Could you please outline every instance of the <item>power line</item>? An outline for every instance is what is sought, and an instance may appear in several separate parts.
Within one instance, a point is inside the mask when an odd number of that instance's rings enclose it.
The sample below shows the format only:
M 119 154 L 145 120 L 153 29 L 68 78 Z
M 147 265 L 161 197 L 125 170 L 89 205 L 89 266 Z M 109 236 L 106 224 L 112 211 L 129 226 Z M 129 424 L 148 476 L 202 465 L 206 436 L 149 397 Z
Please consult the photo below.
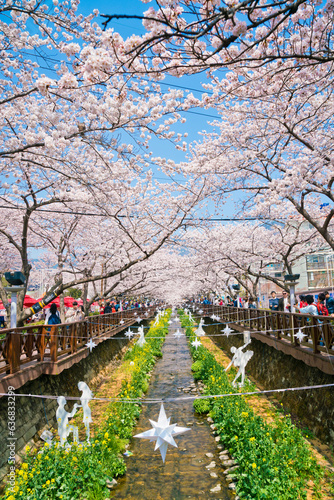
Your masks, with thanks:
M 253 217 L 243 217 L 235 218 L 231 217 L 221 218 L 204 218 L 188 217 L 183 220 L 190 221 L 206 221 L 210 222 L 247 221 L 256 221 L 260 220 L 265 221 L 273 221 L 269 218 Z M 95 216 L 96 217 L 113 217 L 112 215 L 108 214 L 97 213 L 83 212 L 67 211 L 59 210 L 43 209 L 39 209 L 38 212 L 53 213 L 65 214 L 72 215 Z M 11 206 L 12 207 L 0 205 L 0 208 L 18 210 L 27 210 L 23 207 Z M 118 215 L 114 217 L 120 218 L 138 218 L 138 216 L 132 215 Z

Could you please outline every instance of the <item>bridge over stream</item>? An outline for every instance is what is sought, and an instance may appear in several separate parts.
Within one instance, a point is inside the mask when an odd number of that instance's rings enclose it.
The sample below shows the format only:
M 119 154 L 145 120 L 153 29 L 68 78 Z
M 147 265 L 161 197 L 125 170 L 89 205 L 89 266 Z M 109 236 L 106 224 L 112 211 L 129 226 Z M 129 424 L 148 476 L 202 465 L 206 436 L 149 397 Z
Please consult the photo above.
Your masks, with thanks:
M 109 314 L 89 316 L 82 321 L 51 326 L 41 325 L 30 325 L 16 329 L 8 328 L 0 331 L 0 393 L 6 393 L 9 386 L 17 389 L 26 383 L 43 375 L 57 375 L 89 356 L 91 349 L 85 345 L 91 340 L 97 345 L 109 338 L 114 336 L 130 326 L 135 324 L 139 325 L 141 321 L 147 320 L 154 315 L 156 307 L 130 309 Z

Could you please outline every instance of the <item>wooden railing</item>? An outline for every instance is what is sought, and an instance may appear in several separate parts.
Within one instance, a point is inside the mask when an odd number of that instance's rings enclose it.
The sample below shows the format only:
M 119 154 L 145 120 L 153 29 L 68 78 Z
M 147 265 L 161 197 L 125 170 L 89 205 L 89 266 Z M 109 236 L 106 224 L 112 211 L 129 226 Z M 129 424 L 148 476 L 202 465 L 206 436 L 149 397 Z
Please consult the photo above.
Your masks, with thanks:
M 278 339 L 284 339 L 295 347 L 304 346 L 311 349 L 315 355 L 321 352 L 328 354 L 334 355 L 334 317 L 327 316 L 316 316 L 298 313 L 288 313 L 277 311 L 272 311 L 261 309 L 248 309 L 226 306 L 209 305 L 199 304 L 196 311 L 203 310 L 203 316 L 209 317 L 213 315 L 219 316 L 221 323 L 231 323 L 237 325 L 243 329 L 251 332 L 255 332 L 261 335 L 274 337 Z M 300 327 L 305 336 L 301 342 L 295 337 Z
M 17 372 L 29 363 L 45 361 L 57 362 L 60 356 L 73 354 L 82 349 L 88 349 L 85 345 L 90 339 L 98 339 L 106 335 L 112 336 L 121 330 L 137 322 L 138 317 L 144 320 L 155 314 L 155 307 L 131 309 L 104 315 L 96 315 L 90 316 L 81 321 L 56 325 L 31 325 L 19 328 L 0 330 L 0 373 L 12 374 Z

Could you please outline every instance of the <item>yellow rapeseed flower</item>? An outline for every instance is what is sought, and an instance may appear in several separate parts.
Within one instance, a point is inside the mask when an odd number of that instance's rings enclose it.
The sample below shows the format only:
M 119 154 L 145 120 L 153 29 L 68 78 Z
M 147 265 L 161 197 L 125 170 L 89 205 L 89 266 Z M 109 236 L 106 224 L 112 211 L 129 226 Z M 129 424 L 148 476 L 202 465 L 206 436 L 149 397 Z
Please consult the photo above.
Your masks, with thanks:
M 252 463 L 252 465 L 251 465 L 253 469 L 256 469 L 257 467 L 256 463 Z

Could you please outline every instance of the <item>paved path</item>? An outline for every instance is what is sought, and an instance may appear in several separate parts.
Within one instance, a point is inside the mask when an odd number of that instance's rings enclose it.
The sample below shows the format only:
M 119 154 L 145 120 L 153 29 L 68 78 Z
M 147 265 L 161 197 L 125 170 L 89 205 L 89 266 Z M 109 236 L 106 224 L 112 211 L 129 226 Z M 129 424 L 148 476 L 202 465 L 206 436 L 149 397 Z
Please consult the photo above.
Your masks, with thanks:
M 117 499 L 124 498 L 128 500 L 141 500 L 228 499 L 233 498 L 224 482 L 224 476 L 218 456 L 218 449 L 213 435 L 206 418 L 195 415 L 191 401 L 165 403 L 166 416 L 171 418 L 171 424 L 176 423 L 180 426 L 191 427 L 191 431 L 175 437 L 178 448 L 168 446 L 165 464 L 163 464 L 159 450 L 154 451 L 155 443 L 140 439 L 132 439 L 129 450 L 133 452 L 133 456 L 126 458 L 127 464 L 127 474 L 119 480 L 112 497 Z M 194 382 L 191 370 L 192 361 L 185 336 L 175 340 L 173 334 L 178 327 L 181 331 L 179 322 L 173 322 L 169 329 L 163 348 L 163 358 L 158 361 L 154 369 L 147 394 L 148 398 L 169 397 L 175 398 L 186 395 L 177 388 L 188 386 Z M 140 418 L 134 434 L 148 430 L 151 426 L 149 419 L 157 421 L 160 408 L 160 404 L 144 404 Z M 221 491 L 215 494 L 209 491 L 221 483 Z M 216 467 L 210 470 L 205 468 L 213 461 L 217 463 Z M 209 475 L 214 472 L 218 474 L 217 479 Z M 205 453 L 212 453 L 214 457 L 207 457 Z

